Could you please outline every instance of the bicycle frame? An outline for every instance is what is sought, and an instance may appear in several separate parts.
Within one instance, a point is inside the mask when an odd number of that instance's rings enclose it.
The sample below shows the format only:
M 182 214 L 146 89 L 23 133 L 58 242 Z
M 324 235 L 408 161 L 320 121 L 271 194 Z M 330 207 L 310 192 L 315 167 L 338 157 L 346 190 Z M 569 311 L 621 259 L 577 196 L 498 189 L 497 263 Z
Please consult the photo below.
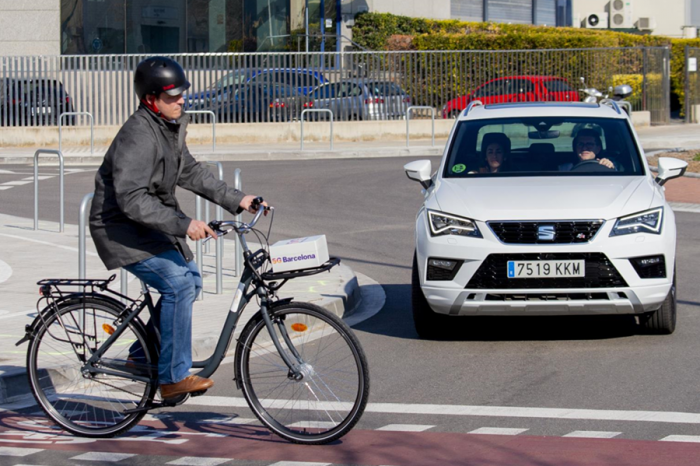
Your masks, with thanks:
M 270 306 L 270 288 L 264 286 L 263 278 L 256 273 L 256 266 L 251 259 L 255 256 L 250 250 L 243 235 L 258 221 L 262 208 L 259 212 L 251 223 L 239 229 L 234 227 L 242 246 L 245 265 L 241 278 L 213 354 L 206 360 L 192 362 L 192 367 L 200 370 L 195 375 L 208 378 L 217 370 L 226 355 L 239 320 L 247 304 L 256 294 L 261 300 L 261 314 L 276 349 L 290 371 L 290 376 L 298 380 L 303 378 L 300 367 L 303 361 L 282 324 L 276 325 L 288 350 L 285 350 L 277 337 L 277 332 L 269 314 Z M 122 367 L 117 368 L 102 361 L 102 367 L 94 366 L 110 346 L 125 330 L 129 322 L 133 319 L 146 307 L 153 310 L 153 301 L 147 288 L 143 285 L 144 300 L 139 306 L 128 313 L 112 335 L 92 354 L 81 370 L 85 372 L 113 375 L 129 378 L 136 381 L 148 382 L 154 379 L 139 376 Z M 279 275 L 285 282 L 289 279 L 303 274 L 293 272 Z M 328 270 L 340 261 L 334 259 L 325 266 L 318 269 Z M 232 222 L 218 222 L 217 225 L 227 225 Z M 319 273 L 316 270 L 305 274 Z M 256 285 L 249 291 L 251 284 Z M 228 231 L 220 232 L 225 235 Z M 290 352 L 294 359 L 289 357 Z M 283 285 L 279 285 L 275 290 Z

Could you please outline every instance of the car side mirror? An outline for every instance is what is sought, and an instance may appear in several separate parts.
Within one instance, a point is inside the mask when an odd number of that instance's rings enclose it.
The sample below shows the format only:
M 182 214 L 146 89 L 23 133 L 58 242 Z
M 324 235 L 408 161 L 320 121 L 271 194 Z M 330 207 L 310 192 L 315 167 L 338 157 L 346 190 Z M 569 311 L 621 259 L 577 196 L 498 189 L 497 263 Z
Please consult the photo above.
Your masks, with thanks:
M 432 185 L 431 177 L 431 162 L 428 160 L 419 160 L 404 165 L 404 169 L 408 178 L 412 180 L 417 181 L 427 190 Z
M 658 159 L 658 174 L 655 180 L 662 187 L 667 181 L 684 175 L 688 165 L 685 161 L 674 158 L 662 157 Z

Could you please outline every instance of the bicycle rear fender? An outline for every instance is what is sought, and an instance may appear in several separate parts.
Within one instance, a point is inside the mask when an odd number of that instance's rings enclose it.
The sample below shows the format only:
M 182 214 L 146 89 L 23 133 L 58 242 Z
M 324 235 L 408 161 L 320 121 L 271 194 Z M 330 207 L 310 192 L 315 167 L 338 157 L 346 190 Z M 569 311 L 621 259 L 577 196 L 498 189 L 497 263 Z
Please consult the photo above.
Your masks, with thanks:
M 58 306 L 65 304 L 79 303 L 86 298 L 90 298 L 98 301 L 102 301 L 111 306 L 118 308 L 124 308 L 124 304 L 116 299 L 106 295 L 93 292 L 85 293 L 80 293 L 76 292 L 65 295 L 55 300 L 40 311 L 31 324 L 25 325 L 25 336 L 14 344 L 17 346 L 32 339 L 40 325 L 53 313 Z M 133 320 L 145 330 L 145 326 L 137 315 Z

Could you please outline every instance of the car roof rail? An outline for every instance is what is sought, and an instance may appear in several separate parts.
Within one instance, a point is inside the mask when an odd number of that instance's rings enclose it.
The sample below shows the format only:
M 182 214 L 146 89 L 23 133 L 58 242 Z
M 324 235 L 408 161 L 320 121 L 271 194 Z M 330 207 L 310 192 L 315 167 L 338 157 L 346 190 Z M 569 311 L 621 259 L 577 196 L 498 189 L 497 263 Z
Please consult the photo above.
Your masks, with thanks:
M 614 109 L 618 114 L 622 113 L 620 108 L 616 101 L 615 101 L 611 99 L 602 99 L 600 103 L 604 105 L 607 105 Z
M 466 116 L 473 107 L 478 106 L 483 106 L 483 103 L 479 100 L 473 100 L 475 101 L 470 102 L 468 106 L 466 107 L 461 116 Z

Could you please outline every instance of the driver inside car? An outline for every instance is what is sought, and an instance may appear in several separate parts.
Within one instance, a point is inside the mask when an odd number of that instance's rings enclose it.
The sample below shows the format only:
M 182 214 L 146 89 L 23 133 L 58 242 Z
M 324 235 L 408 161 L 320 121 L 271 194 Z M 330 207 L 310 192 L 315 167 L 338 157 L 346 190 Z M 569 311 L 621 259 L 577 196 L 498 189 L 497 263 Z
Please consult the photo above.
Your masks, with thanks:
M 600 166 L 599 171 L 606 171 L 605 168 L 615 170 L 616 168 L 613 162 L 607 158 L 600 158 L 599 156 L 602 150 L 602 142 L 598 133 L 592 129 L 581 129 L 573 140 L 573 150 L 577 157 L 577 162 L 564 164 L 559 166 L 560 171 L 569 171 L 584 163 L 593 163 L 597 162 Z M 597 170 L 591 167 L 591 170 Z

